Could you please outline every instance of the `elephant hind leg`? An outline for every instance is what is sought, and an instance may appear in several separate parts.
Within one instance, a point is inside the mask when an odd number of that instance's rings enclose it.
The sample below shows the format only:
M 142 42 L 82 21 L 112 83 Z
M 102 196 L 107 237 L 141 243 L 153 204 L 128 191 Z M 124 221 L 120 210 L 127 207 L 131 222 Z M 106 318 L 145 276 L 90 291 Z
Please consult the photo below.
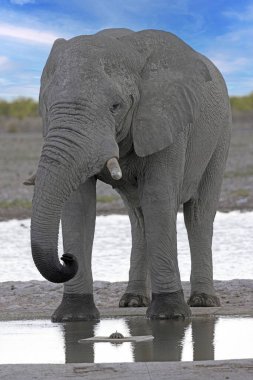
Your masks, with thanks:
M 217 307 L 221 306 L 219 298 L 215 295 L 205 293 L 201 293 L 197 291 L 196 291 L 192 293 L 188 301 L 186 302 L 192 307 Z
M 150 288 L 147 264 L 145 233 L 143 213 L 141 207 L 133 206 L 127 196 L 120 192 L 122 198 L 127 208 L 131 224 L 132 242 L 129 276 L 129 280 L 127 288 L 125 292 L 122 296 L 119 302 L 119 307 L 147 307 L 150 302 Z
M 119 307 L 148 307 L 150 303 L 150 297 L 144 295 L 132 293 L 125 292 L 121 298 L 119 302 Z
M 193 307 L 205 307 L 220 306 L 219 298 L 216 296 L 213 284 L 212 242 L 213 232 L 213 225 L 214 219 L 218 205 L 223 176 L 229 145 L 228 129 L 218 144 L 216 149 L 206 169 L 199 186 L 197 196 L 184 204 L 184 217 L 187 230 L 191 254 L 191 295 L 187 303 Z
M 184 206 L 184 213 L 185 223 L 187 230 L 191 254 L 191 296 L 187 303 L 191 306 L 211 306 L 208 298 L 213 298 L 216 296 L 213 284 L 213 274 L 212 251 L 212 242 L 213 228 L 214 212 L 207 211 L 200 206 L 198 201 L 188 201 Z

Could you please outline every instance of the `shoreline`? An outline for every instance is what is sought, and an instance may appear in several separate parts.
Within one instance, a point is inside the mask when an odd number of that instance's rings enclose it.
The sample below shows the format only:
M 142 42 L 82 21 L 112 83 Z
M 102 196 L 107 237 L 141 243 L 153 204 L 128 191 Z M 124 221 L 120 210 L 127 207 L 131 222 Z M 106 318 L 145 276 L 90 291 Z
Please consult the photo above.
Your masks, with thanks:
M 27 219 L 31 219 L 31 209 L 21 208 L 0 208 L 0 222 L 14 219 L 18 220 Z M 111 205 L 105 205 L 104 203 L 102 207 L 99 206 L 97 207 L 96 216 L 104 216 L 116 214 L 119 215 L 127 215 L 127 210 L 123 207 L 111 207 Z M 249 205 L 245 207 L 246 206 L 230 207 L 222 207 L 218 208 L 217 212 L 226 213 L 235 211 L 244 212 L 249 212 L 253 211 L 253 205 Z M 179 212 L 184 211 L 180 207 Z
M 0 288 L 0 321 L 22 320 L 35 319 L 49 319 L 56 308 L 61 302 L 63 291 L 63 284 L 53 284 L 46 281 L 37 281 L 33 280 L 28 282 L 14 281 L 2 282 Z M 221 307 L 209 308 L 191 308 L 193 317 L 213 317 L 229 315 L 244 316 L 249 316 L 253 317 L 253 279 L 233 279 L 235 280 L 223 281 L 215 280 L 214 285 L 218 295 L 221 300 Z M 119 308 L 118 303 L 126 288 L 128 282 L 118 282 L 94 281 L 94 298 L 102 318 L 117 317 L 145 316 L 146 308 Z M 182 283 L 185 297 L 186 301 L 190 294 L 190 283 L 184 280 Z
M 120 378 L 129 379 L 168 379 L 194 380 L 197 378 L 218 380 L 222 378 L 252 380 L 253 359 L 217 360 L 178 362 L 173 361 L 167 362 L 147 362 L 115 363 L 112 358 L 112 363 L 84 363 L 44 364 L 4 364 L 0 365 L 1 374 L 6 378 L 21 380 L 32 379 L 42 378 L 53 379 L 66 379 L 72 377 L 80 380 L 84 378 L 105 380 L 109 378 L 115 380 Z M 63 286 L 58 284 L 53 284 L 46 281 L 29 281 L 27 282 L 5 282 L 0 285 L 0 321 L 7 321 L 38 319 L 49 319 L 52 313 L 61 301 Z M 221 299 L 222 308 L 191 308 L 193 313 L 192 319 L 197 318 L 215 318 L 219 316 L 253 317 L 253 280 L 241 280 L 237 279 L 229 281 L 214 281 L 217 292 Z M 100 311 L 101 318 L 138 316 L 145 318 L 146 308 L 118 308 L 117 303 L 126 286 L 125 282 L 112 283 L 99 281 L 94 283 L 95 301 Z M 188 282 L 182 282 L 186 299 L 189 294 L 190 287 Z M 110 307 L 107 306 L 110 301 Z

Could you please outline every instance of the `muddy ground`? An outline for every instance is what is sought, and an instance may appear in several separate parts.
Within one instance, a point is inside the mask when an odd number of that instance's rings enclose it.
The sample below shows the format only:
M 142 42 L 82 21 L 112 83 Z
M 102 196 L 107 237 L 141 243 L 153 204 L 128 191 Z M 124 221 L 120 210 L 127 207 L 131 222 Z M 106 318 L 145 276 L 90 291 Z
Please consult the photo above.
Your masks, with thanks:
M 29 119 L 21 121 L 13 119 L 6 119 L 0 118 L 0 220 L 15 218 L 23 218 L 30 217 L 31 211 L 31 203 L 33 191 L 33 187 L 27 187 L 22 184 L 23 180 L 32 174 L 36 168 L 40 154 L 42 142 L 40 119 Z M 245 210 L 253 210 L 253 112 L 234 114 L 231 146 L 224 178 L 220 200 L 219 209 L 223 211 L 227 211 L 236 209 Z M 109 186 L 99 182 L 97 186 L 97 194 L 98 200 L 97 207 L 98 213 L 125 212 L 124 206 L 117 193 Z
M 35 318 L 49 318 L 60 303 L 62 298 L 63 289 L 63 285 L 59 284 L 53 284 L 46 281 L 29 281 L 27 282 L 7 282 L 1 283 L 0 290 L 0 320 L 30 319 Z M 215 315 L 246 315 L 253 316 L 253 280 L 242 280 L 236 279 L 229 281 L 215 281 L 214 283 L 217 294 L 220 298 L 221 302 L 221 308 L 192 308 L 193 315 Z M 94 296 L 95 302 L 101 314 L 110 316 L 112 309 L 114 314 L 119 315 L 129 314 L 145 315 L 145 308 L 118 308 L 118 303 L 126 288 L 127 282 L 114 282 L 94 281 Z M 190 294 L 190 286 L 189 282 L 182 282 L 185 298 L 188 299 Z

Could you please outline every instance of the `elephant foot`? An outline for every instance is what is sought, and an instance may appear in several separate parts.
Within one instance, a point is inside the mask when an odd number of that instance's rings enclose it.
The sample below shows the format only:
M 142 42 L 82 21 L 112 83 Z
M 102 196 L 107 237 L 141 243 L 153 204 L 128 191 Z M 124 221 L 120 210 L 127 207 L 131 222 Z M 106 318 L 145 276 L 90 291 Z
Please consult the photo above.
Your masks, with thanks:
M 184 299 L 184 295 L 182 290 L 176 292 L 170 293 L 161 293 L 157 294 L 153 293 L 152 296 L 152 300 L 151 304 L 148 309 L 146 314 L 148 319 L 183 319 L 191 317 L 191 311 L 189 307 L 186 303 Z
M 119 307 L 145 307 L 149 306 L 150 302 L 150 301 L 149 297 L 133 293 L 125 293 L 121 298 L 119 302 Z
M 190 297 L 187 302 L 189 306 L 194 307 L 220 307 L 221 305 L 220 300 L 217 296 L 213 295 L 209 295 L 205 293 L 192 292 L 194 293 L 190 296 Z
M 63 294 L 63 298 L 61 303 L 52 315 L 51 320 L 53 322 L 63 322 L 82 321 L 99 320 L 100 316 L 99 312 L 94 303 L 93 294 Z

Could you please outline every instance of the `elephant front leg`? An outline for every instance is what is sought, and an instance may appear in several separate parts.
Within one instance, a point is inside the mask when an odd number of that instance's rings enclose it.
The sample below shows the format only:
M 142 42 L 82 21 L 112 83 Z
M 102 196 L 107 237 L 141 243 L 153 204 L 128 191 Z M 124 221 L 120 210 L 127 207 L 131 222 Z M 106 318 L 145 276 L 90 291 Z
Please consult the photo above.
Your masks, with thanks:
M 71 280 L 64 284 L 64 292 L 62 302 L 52 315 L 52 322 L 78 321 L 99 319 L 99 313 L 94 303 L 93 294 L 93 282 L 91 268 L 91 257 L 94 234 L 96 213 L 96 180 L 93 178 L 88 180 L 83 184 L 73 193 L 65 204 L 62 215 L 62 226 L 64 253 L 69 253 L 74 254 L 78 261 L 79 268 L 75 277 Z
M 132 208 L 125 202 L 128 209 L 129 216 L 131 224 L 132 242 L 131 258 L 130 263 L 129 280 L 128 285 L 126 291 L 121 298 L 119 304 L 120 307 L 145 307 L 149 305 L 150 301 L 150 289 L 147 266 L 147 258 L 144 223 L 143 215 L 142 211 L 140 207 Z
M 190 317 L 191 314 L 189 306 L 186 304 L 181 284 L 177 258 L 176 220 L 177 210 L 177 206 L 174 200 L 164 199 L 159 199 L 159 195 L 146 197 L 142 204 L 144 216 L 147 247 L 151 278 L 152 298 L 151 304 L 147 311 L 147 317 L 153 319 L 173 319 Z

